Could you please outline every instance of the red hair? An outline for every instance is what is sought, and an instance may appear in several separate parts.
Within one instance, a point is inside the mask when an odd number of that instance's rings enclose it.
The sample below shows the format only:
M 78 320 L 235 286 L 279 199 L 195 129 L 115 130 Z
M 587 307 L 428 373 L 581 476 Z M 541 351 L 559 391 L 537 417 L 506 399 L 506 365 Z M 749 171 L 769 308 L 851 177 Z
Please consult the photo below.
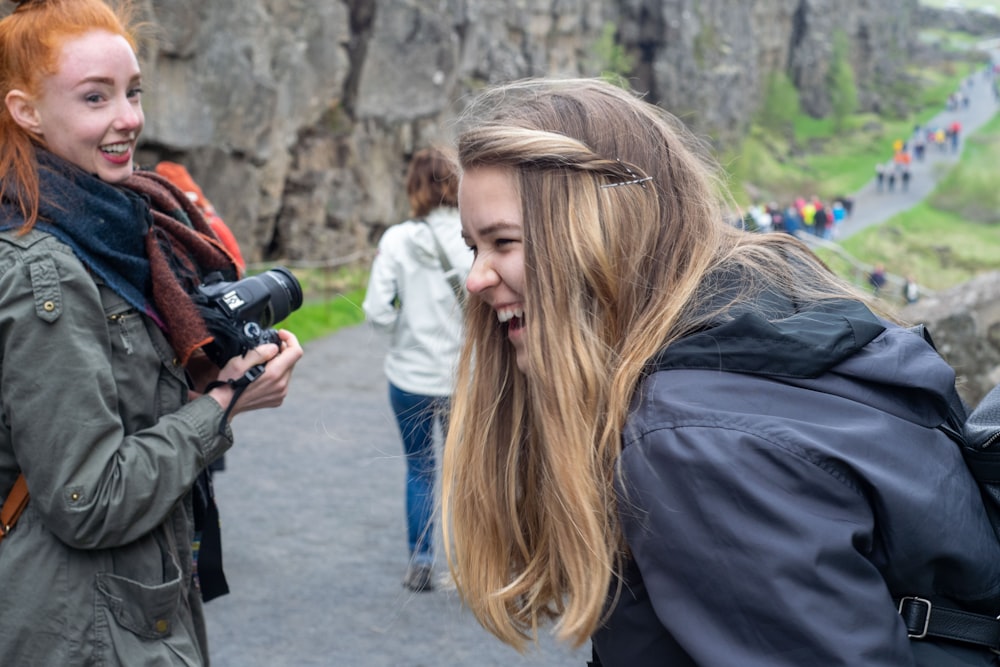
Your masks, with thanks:
M 124 37 L 135 51 L 137 46 L 132 20 L 134 13 L 130 0 L 120 0 L 115 9 L 102 0 L 31 0 L 20 3 L 11 15 L 0 21 L 0 94 L 4 99 L 11 90 L 20 90 L 31 96 L 39 96 L 44 79 L 56 72 L 63 45 L 67 41 L 93 30 L 101 30 Z M 22 230 L 28 231 L 37 220 L 40 197 L 34 143 L 36 139 L 14 121 L 5 104 L 0 104 L 0 198 L 11 200 L 19 206 L 25 221 Z

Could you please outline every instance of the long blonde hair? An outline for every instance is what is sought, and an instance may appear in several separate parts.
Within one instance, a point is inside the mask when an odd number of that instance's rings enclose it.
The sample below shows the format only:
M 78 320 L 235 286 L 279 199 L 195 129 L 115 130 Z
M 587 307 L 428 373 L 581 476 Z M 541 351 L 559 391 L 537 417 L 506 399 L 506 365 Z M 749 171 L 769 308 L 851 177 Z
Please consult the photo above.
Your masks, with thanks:
M 629 403 L 647 361 L 659 350 L 763 289 L 782 289 L 802 301 L 853 294 L 802 245 L 786 234 L 750 235 L 725 223 L 730 208 L 717 167 L 699 142 L 670 114 L 613 85 L 590 80 L 524 80 L 487 91 L 468 109 L 458 148 L 461 167 L 500 166 L 515 170 L 523 217 L 527 373 L 522 374 L 491 308 L 472 294 L 466 314 L 466 340 L 460 360 L 443 465 L 442 496 L 446 553 L 461 595 L 480 622 L 500 639 L 521 649 L 545 621 L 556 621 L 556 635 L 577 645 L 587 640 L 601 620 L 627 552 L 618 519 L 614 473 Z M 738 273 L 737 292 L 708 308 L 716 282 Z

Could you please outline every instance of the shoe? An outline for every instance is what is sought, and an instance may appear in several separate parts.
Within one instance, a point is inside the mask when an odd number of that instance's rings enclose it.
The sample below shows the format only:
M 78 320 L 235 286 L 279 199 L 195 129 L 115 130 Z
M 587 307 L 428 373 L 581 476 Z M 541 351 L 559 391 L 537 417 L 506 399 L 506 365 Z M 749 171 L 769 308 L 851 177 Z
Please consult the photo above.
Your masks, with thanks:
M 424 564 L 414 563 L 409 566 L 405 577 L 402 584 L 411 591 L 418 592 L 432 591 L 434 587 L 432 579 L 432 566 L 429 564 Z

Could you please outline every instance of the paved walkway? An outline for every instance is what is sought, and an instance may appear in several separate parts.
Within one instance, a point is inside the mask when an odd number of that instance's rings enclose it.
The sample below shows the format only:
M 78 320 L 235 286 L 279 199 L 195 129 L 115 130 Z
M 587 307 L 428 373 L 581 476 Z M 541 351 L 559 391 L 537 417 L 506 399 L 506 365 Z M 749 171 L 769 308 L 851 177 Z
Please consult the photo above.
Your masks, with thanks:
M 1000 109 L 991 90 L 992 81 L 984 78 L 980 69 L 973 77 L 969 106 L 955 111 L 943 111 L 925 124 L 924 128 L 947 127 L 957 119 L 961 124 L 959 152 L 941 151 L 935 146 L 927 146 L 924 161 L 913 160 L 911 164 L 911 178 L 908 190 L 903 192 L 897 179 L 894 192 L 878 192 L 873 168 L 873 179 L 854 195 L 853 215 L 842 223 L 840 237 L 844 238 L 871 225 L 880 223 L 911 208 L 929 195 L 942 175 L 956 163 L 965 144 L 964 140 L 992 118 Z M 886 143 L 884 160 L 889 161 L 892 156 L 891 142 Z
M 398 435 L 389 406 L 381 367 L 386 338 L 360 325 L 308 344 L 291 393 L 283 408 L 240 415 L 235 424 L 238 446 L 226 457 L 227 469 L 215 477 L 222 518 L 226 569 L 232 593 L 206 605 L 215 667 L 436 667 L 583 666 L 589 656 L 588 648 L 573 652 L 544 637 L 540 646 L 522 657 L 482 630 L 450 590 L 411 595 L 400 584 L 406 563 L 403 497 L 404 467 Z M 932 189 L 938 164 L 956 159 L 950 154 L 937 155 L 931 150 L 925 163 L 916 163 L 909 193 L 876 194 L 873 182 L 856 194 L 854 216 L 843 224 L 845 235 L 911 207 Z M 985 81 L 977 79 L 970 110 L 942 114 L 932 125 L 958 117 L 969 133 L 997 112 Z

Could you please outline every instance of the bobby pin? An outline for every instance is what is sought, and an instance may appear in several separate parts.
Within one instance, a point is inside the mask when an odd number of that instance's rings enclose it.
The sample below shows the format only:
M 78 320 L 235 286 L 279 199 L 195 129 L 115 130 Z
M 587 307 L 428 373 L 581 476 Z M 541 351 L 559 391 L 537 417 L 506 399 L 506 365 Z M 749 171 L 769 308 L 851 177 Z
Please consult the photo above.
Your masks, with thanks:
M 652 180 L 652 176 L 648 176 L 641 178 L 634 178 L 631 180 L 621 182 L 604 184 L 599 187 L 602 189 L 632 185 L 643 185 L 644 183 Z M 635 177 L 637 175 L 630 168 L 622 163 L 620 159 L 616 160 L 622 165 L 629 176 Z
M 631 185 L 638 184 L 644 184 L 644 183 L 652 180 L 651 176 L 650 176 L 622 182 L 604 184 L 599 187 L 602 189 Z

